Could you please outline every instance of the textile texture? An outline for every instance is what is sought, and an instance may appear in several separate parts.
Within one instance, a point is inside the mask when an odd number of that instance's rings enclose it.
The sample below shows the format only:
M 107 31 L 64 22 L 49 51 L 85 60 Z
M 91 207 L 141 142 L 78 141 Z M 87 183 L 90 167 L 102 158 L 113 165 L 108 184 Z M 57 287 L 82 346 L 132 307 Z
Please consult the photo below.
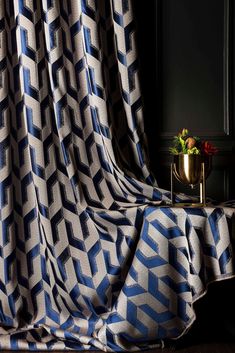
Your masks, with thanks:
M 159 345 L 167 338 L 177 338 L 186 331 L 196 317 L 191 304 L 206 291 L 207 282 L 233 276 L 232 251 L 230 237 L 233 209 L 228 207 L 209 208 L 199 210 L 162 207 L 163 202 L 169 200 L 169 192 L 159 189 L 149 170 L 139 81 L 133 16 L 129 0 L 0 0 L 0 243 L 0 350 L 33 350 L 98 349 L 110 351 L 131 351 Z

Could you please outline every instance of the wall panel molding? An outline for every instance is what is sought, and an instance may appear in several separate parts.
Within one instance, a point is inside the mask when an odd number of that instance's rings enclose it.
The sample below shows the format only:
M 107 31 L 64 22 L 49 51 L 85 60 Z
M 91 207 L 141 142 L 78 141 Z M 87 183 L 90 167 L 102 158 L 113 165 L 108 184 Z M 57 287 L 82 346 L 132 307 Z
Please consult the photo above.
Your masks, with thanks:
M 234 65 L 233 61 L 234 53 L 234 36 L 235 32 L 234 25 L 234 5 L 232 0 L 224 0 L 222 3 L 222 12 L 220 12 L 221 1 L 205 0 L 203 1 L 211 4 L 212 10 L 211 17 L 214 11 L 218 11 L 216 15 L 221 21 L 221 39 L 223 42 L 221 47 L 221 67 L 217 68 L 221 71 L 221 81 L 220 85 L 221 95 L 219 95 L 221 109 L 221 113 L 216 115 L 214 123 L 210 127 L 204 128 L 201 120 L 198 128 L 191 128 L 190 120 L 184 119 L 182 125 L 182 118 L 180 121 L 180 104 L 176 104 L 178 111 L 172 126 L 177 126 L 178 130 L 174 129 L 166 129 L 162 119 L 169 119 L 167 127 L 170 127 L 171 120 L 171 116 L 168 114 L 170 110 L 165 110 L 164 104 L 174 104 L 174 92 L 165 97 L 164 94 L 169 94 L 164 91 L 164 79 L 168 79 L 171 85 L 175 83 L 174 76 L 179 77 L 176 67 L 169 72 L 165 72 L 163 68 L 167 59 L 164 55 L 174 54 L 174 49 L 177 53 L 177 46 L 174 42 L 166 45 L 172 45 L 172 48 L 164 49 L 164 40 L 171 36 L 163 33 L 165 31 L 173 31 L 174 27 L 174 22 L 172 22 L 171 13 L 176 10 L 176 6 L 182 6 L 182 9 L 177 12 L 175 16 L 185 16 L 183 6 L 187 6 L 186 1 L 182 0 L 175 2 L 172 0 L 157 0 L 157 28 L 158 72 L 157 78 L 161 80 L 158 91 L 163 95 L 161 98 L 162 106 L 158 106 L 158 117 L 160 117 L 158 125 L 159 135 L 159 140 L 157 144 L 158 156 L 152 164 L 160 187 L 169 189 L 170 185 L 168 176 L 170 168 L 170 163 L 172 159 L 168 151 L 172 141 L 172 137 L 177 134 L 180 128 L 186 127 L 190 129 L 194 134 L 211 141 L 218 147 L 219 151 L 218 155 L 213 158 L 213 168 L 214 176 L 208 179 L 208 188 L 212 193 L 212 197 L 222 199 L 235 198 L 233 183 L 234 183 L 235 158 L 234 153 L 235 148 L 234 113 L 233 109 L 234 103 Z M 211 51 L 216 50 L 216 42 L 217 38 L 213 38 L 213 32 L 211 31 L 211 41 L 214 45 L 211 44 Z M 202 1 L 197 3 L 200 8 L 198 11 L 203 11 Z M 175 36 L 177 41 L 180 37 L 180 33 Z M 198 46 L 195 50 L 201 49 L 200 44 L 196 43 Z M 199 118 L 207 120 L 206 112 L 204 117 Z M 161 174 L 159 173 L 161 166 L 163 170 Z M 213 99 L 210 103 L 212 110 Z M 183 73 L 184 67 L 179 69 Z M 173 90 L 178 88 L 169 86 Z M 189 16 L 194 16 L 193 11 Z M 208 39 L 208 33 L 204 36 Z M 172 26 L 169 30 L 167 25 Z M 196 30 L 191 32 L 195 35 Z M 210 23 L 210 19 L 208 19 L 208 26 Z M 212 99 L 208 95 L 208 100 Z M 194 104 L 192 99 L 192 109 Z M 182 19 L 178 18 L 179 23 Z M 193 52 L 194 48 L 189 49 Z M 193 5 L 196 6 L 196 0 Z M 172 82 L 170 75 L 173 77 Z M 202 82 L 203 84 L 203 77 L 201 77 Z M 186 37 L 185 41 L 188 45 Z M 183 48 L 187 52 L 187 48 Z M 195 69 L 195 65 L 191 70 Z
M 214 140 L 228 139 L 232 139 L 234 135 L 233 128 L 233 120 L 231 107 L 232 93 L 231 71 L 232 67 L 232 51 L 233 27 L 232 0 L 224 0 L 223 3 L 223 65 L 222 69 L 223 71 L 223 115 L 221 115 L 223 129 L 219 130 L 213 130 L 213 126 L 210 131 L 202 129 L 196 130 L 196 133 L 204 138 L 210 138 Z M 163 58 L 161 57 L 162 53 L 161 46 L 162 41 L 159 38 L 159 33 L 161 36 L 163 29 L 161 27 L 164 20 L 160 18 L 160 14 L 162 10 L 162 0 L 157 0 L 158 5 L 157 6 L 157 22 L 158 44 L 157 49 L 161 59 L 157 60 L 162 63 Z M 173 136 L 179 132 L 175 130 L 168 131 L 164 131 L 164 129 L 160 129 L 159 137 L 164 140 L 172 139 L 172 135 Z M 158 64 L 158 69 L 159 73 L 158 77 L 164 80 L 164 78 L 160 72 L 162 67 Z
M 235 5 L 234 0 L 148 0 L 148 7 L 137 1 L 132 2 L 137 14 L 139 56 L 141 67 L 141 81 L 144 101 L 145 121 L 145 127 L 149 142 L 150 164 L 160 187 L 170 189 L 170 164 L 172 157 L 169 153 L 172 137 L 177 134 L 179 129 L 186 127 L 194 134 L 211 141 L 218 147 L 219 153 L 213 159 L 213 173 L 208 180 L 208 189 L 212 194 L 212 198 L 223 199 L 235 199 L 235 111 L 234 107 L 235 61 Z
M 224 0 L 224 51 L 223 70 L 224 68 L 223 77 L 223 92 L 224 118 L 224 133 L 228 136 L 232 136 L 232 116 L 230 106 L 231 99 L 232 95 L 231 74 L 230 75 L 231 69 L 231 48 L 232 28 L 231 5 L 231 0 Z

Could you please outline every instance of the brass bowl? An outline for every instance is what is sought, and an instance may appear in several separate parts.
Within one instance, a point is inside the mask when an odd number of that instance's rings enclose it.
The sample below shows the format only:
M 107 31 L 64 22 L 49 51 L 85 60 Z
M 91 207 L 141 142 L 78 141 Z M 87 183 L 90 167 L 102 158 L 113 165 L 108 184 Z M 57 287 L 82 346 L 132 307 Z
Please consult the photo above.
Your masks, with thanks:
M 180 154 L 174 156 L 174 160 L 173 173 L 177 180 L 184 184 L 189 185 L 193 188 L 193 187 L 201 182 L 203 178 L 203 173 L 202 164 L 204 161 L 205 169 L 205 178 L 209 177 L 212 167 L 212 160 L 211 156 L 197 155 Z

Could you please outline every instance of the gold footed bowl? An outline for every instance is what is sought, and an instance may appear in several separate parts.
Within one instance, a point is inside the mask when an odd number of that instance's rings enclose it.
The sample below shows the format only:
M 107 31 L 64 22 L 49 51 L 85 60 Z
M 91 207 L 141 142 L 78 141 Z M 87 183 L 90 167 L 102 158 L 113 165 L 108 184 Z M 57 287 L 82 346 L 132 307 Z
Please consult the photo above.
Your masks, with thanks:
M 172 205 L 176 207 L 206 207 L 206 180 L 210 173 L 212 169 L 212 155 L 195 155 L 181 154 L 179 155 L 175 155 L 173 163 L 171 165 L 171 195 Z M 200 183 L 200 202 L 179 202 L 175 203 L 174 188 L 174 177 L 180 182 L 193 188 Z
M 203 181 L 203 170 L 202 166 L 204 162 L 205 176 L 206 180 L 212 169 L 212 156 L 208 155 L 196 155 L 180 154 L 174 156 L 173 173 L 177 180 L 186 185 L 188 185 L 192 188 L 197 185 Z

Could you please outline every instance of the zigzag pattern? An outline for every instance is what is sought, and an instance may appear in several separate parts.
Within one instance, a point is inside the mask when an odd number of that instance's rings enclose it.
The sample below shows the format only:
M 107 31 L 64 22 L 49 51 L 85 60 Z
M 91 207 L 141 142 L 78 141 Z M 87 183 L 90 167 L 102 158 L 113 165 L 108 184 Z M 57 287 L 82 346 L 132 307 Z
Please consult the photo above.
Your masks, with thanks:
M 121 345 L 125 349 L 125 342 L 133 341 L 141 343 L 145 341 L 146 336 L 151 340 L 155 341 L 157 337 L 162 339 L 169 338 L 175 338 L 187 330 L 195 318 L 195 314 L 192 305 L 195 300 L 206 290 L 206 284 L 213 280 L 219 279 L 221 275 L 225 278 L 234 273 L 233 254 L 230 236 L 231 228 L 231 221 L 234 217 L 234 210 L 230 208 L 206 208 L 197 213 L 194 209 L 166 208 L 161 206 L 157 208 L 153 207 L 146 208 L 144 212 L 144 221 L 139 242 L 130 268 L 123 286 L 116 303 L 103 328 L 99 331 L 100 339 L 105 333 L 109 338 L 112 334 L 112 344 L 117 347 Z M 132 338 L 127 334 L 132 331 Z M 222 236 L 217 238 L 217 234 Z
M 149 348 L 148 342 L 152 340 L 159 346 L 164 338 L 177 337 L 193 319 L 192 301 L 204 290 L 205 282 L 233 274 L 229 230 L 233 210 L 220 208 L 195 211 L 190 209 L 183 211 L 157 207 L 159 203 L 169 199 L 169 192 L 158 188 L 148 169 L 145 148 L 141 97 L 139 89 L 137 56 L 135 48 L 135 33 L 130 0 L 107 0 L 103 1 L 83 0 L 52 0 L 42 1 L 10 0 L 0 2 L 0 259 L 0 350 L 30 350 L 99 349 L 112 351 L 133 350 Z

